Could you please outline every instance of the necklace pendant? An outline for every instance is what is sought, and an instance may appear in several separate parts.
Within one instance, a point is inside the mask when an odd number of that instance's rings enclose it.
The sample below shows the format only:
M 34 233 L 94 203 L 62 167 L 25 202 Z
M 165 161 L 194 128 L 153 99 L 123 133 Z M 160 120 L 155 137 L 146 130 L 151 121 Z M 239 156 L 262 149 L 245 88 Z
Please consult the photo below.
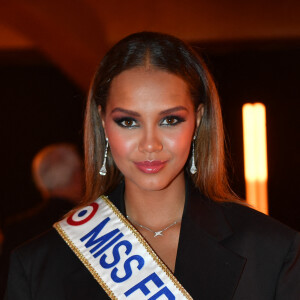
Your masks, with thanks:
M 164 236 L 163 235 L 162 231 L 156 231 L 158 232 L 154 232 L 154 237 L 160 236 Z

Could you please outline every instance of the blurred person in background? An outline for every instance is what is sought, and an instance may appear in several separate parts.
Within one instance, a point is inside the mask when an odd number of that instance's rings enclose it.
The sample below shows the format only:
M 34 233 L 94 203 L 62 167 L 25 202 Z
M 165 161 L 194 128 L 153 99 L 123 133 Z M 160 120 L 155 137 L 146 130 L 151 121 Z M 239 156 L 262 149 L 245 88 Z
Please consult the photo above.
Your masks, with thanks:
M 48 145 L 37 153 L 32 162 L 32 174 L 34 182 L 42 197 L 41 203 L 29 210 L 18 214 L 6 220 L 4 227 L 4 237 L 0 235 L 0 244 L 2 246 L 1 239 L 3 242 L 1 270 L 4 283 L 6 281 L 6 277 L 8 262 L 8 258 L 12 249 L 29 239 L 34 237 L 52 227 L 53 223 L 57 221 L 70 210 L 79 203 L 82 198 L 84 188 L 83 165 L 82 158 L 74 145 L 66 143 Z
M 58 220 L 71 209 L 78 204 L 83 194 L 84 179 L 83 176 L 83 162 L 75 146 L 65 143 L 53 144 L 46 147 L 37 153 L 32 162 L 32 174 L 34 182 L 42 197 L 42 201 L 39 205 L 20 215 L 15 216 L 15 222 L 11 219 L 5 227 L 16 228 L 17 230 L 13 229 L 14 237 L 13 246 L 23 242 L 32 237 L 50 228 L 54 222 Z M 5 236 L 9 233 L 9 228 L 4 228 Z M 19 227 L 22 223 L 22 228 Z
M 71 205 L 76 205 L 81 200 L 83 193 L 83 165 L 81 157 L 75 147 L 71 144 L 53 144 L 41 150 L 34 158 L 32 164 L 32 172 L 35 183 L 43 198 L 46 203 L 51 204 L 50 200 L 57 199 L 61 200 L 64 202 L 71 203 Z

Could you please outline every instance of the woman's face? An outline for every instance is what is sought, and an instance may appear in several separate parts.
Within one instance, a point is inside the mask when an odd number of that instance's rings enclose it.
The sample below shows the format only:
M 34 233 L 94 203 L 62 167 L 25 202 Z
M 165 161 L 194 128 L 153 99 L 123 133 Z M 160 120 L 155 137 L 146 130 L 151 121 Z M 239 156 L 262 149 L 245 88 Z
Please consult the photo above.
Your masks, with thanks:
M 202 113 L 202 106 L 195 112 L 194 106 L 187 85 L 184 80 L 175 75 L 161 70 L 138 67 L 125 71 L 114 78 L 111 85 L 105 114 L 101 114 L 101 106 L 99 110 L 106 136 L 109 140 L 110 149 L 115 163 L 125 178 L 125 183 L 134 185 L 141 190 L 156 191 L 166 188 L 177 178 L 184 175 L 183 169 L 189 155 L 192 139 L 197 125 L 199 125 Z

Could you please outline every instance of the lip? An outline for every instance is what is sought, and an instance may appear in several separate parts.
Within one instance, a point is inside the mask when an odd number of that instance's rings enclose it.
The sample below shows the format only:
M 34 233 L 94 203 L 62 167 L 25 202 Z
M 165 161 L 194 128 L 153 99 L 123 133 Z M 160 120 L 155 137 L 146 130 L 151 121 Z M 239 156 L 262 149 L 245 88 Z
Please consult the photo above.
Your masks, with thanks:
M 143 173 L 152 174 L 158 173 L 162 168 L 166 166 L 167 161 L 163 161 L 153 160 L 154 161 L 149 161 L 135 162 L 135 164 L 139 170 L 143 172 Z

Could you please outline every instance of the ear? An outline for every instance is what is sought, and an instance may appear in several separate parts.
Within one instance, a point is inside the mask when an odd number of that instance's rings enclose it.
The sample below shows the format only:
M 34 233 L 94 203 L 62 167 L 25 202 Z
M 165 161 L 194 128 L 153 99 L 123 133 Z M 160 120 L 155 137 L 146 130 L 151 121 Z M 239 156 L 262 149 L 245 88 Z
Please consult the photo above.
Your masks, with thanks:
M 200 125 L 201 121 L 204 111 L 204 104 L 202 103 L 200 104 L 199 105 L 196 112 L 196 130 L 194 131 L 198 131 L 197 130 Z
M 105 114 L 104 114 L 100 105 L 98 105 L 98 110 L 99 116 L 101 120 L 104 131 L 105 132 L 105 136 L 106 136 L 105 125 Z

